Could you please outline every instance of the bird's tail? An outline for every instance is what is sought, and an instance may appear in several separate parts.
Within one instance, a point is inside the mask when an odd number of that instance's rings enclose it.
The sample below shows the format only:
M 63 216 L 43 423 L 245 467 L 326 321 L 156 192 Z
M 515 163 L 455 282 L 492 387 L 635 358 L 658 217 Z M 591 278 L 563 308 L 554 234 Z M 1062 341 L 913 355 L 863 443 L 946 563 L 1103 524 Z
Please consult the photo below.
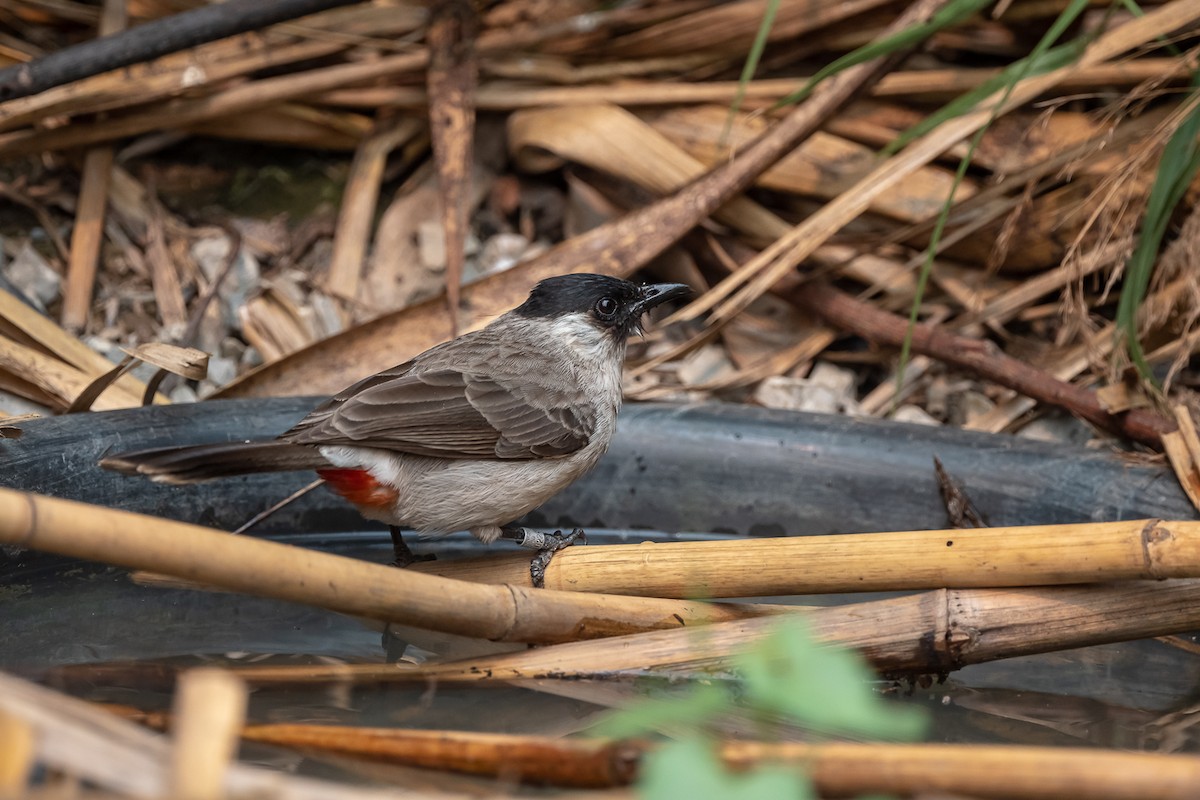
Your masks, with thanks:
M 99 462 L 103 467 L 131 475 L 144 475 L 157 482 L 184 484 L 243 474 L 311 469 L 329 465 L 314 447 L 269 440 L 168 447 L 144 450 L 105 457 Z

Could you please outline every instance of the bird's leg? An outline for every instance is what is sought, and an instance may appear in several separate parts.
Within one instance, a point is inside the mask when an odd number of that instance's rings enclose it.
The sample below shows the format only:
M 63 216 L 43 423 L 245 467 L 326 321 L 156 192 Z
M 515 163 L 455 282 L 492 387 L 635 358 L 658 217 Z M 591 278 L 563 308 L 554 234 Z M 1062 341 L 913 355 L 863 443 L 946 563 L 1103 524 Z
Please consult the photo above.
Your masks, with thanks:
M 582 528 L 576 528 L 569 534 L 564 535 L 560 529 L 551 534 L 520 526 L 510 525 L 501 527 L 501 538 L 514 542 L 521 546 L 539 551 L 531 558 L 530 573 L 533 586 L 537 588 L 544 588 L 545 571 L 555 553 L 574 544 L 577 540 L 582 539 L 586 542 L 586 533 Z
M 388 526 L 392 541 L 394 554 L 393 565 L 403 568 L 417 562 L 436 560 L 436 555 L 430 554 L 418 556 L 413 553 L 403 538 L 401 528 L 397 526 Z
M 381 636 L 381 643 L 384 651 L 386 662 L 390 664 L 394 664 L 400 661 L 407 649 L 409 643 L 394 631 L 389 624 L 384 629 Z

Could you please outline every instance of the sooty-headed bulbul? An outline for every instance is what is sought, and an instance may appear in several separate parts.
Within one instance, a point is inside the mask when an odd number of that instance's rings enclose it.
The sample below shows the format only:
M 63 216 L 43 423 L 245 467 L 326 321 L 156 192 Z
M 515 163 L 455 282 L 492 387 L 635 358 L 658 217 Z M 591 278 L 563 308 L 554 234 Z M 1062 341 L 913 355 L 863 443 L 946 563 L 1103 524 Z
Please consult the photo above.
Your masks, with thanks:
M 569 274 L 541 280 L 523 303 L 481 329 L 436 346 L 402 364 L 359 381 L 321 405 L 277 439 L 161 448 L 110 456 L 100 462 L 106 467 L 168 483 L 188 483 L 247 473 L 311 469 L 366 517 L 391 525 L 398 564 L 413 560 L 398 531 L 402 526 L 430 536 L 465 529 L 486 544 L 503 535 L 548 554 L 576 536 L 551 538 L 511 524 L 572 483 L 595 465 L 611 441 L 622 397 L 621 376 L 628 338 L 641 330 L 641 316 L 660 303 L 686 295 L 689 287 L 679 284 L 644 285 L 597 274 Z

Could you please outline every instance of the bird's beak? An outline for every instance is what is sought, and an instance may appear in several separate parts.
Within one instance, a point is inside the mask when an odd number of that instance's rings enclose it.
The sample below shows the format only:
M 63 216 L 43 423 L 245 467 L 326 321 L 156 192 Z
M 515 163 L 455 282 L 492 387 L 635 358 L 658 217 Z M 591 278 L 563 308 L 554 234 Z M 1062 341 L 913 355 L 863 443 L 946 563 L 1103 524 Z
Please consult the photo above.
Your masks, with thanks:
M 642 298 L 630 307 L 630 318 L 636 320 L 644 313 L 662 303 L 672 299 L 685 297 L 691 293 L 691 288 L 683 284 L 664 283 L 647 285 L 641 287 Z

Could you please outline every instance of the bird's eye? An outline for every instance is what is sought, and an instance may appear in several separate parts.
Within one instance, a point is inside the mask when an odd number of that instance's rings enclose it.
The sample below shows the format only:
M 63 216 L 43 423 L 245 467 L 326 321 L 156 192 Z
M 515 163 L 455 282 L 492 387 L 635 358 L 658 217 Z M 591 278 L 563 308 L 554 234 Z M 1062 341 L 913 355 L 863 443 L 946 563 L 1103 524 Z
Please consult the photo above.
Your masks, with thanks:
M 598 316 L 605 319 L 612 318 L 616 313 L 618 309 L 618 304 L 616 300 L 609 296 L 605 296 L 596 302 L 595 307 L 595 311 Z

